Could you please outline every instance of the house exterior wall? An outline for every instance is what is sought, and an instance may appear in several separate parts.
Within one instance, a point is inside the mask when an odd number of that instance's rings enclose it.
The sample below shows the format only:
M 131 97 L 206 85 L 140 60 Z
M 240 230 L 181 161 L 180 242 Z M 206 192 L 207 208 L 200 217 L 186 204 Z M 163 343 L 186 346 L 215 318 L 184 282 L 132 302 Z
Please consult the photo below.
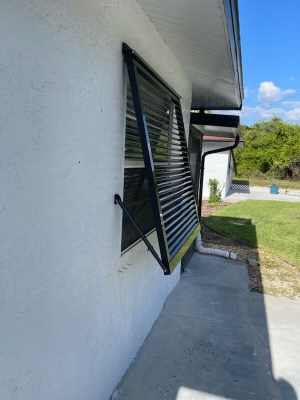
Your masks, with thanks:
M 226 196 L 227 192 L 230 187 L 232 176 L 230 176 L 229 166 L 230 152 L 228 151 L 214 154 L 206 156 L 204 177 L 203 186 L 203 199 L 208 199 L 210 191 L 209 188 L 209 179 L 217 179 L 222 189 L 222 199 Z M 203 142 L 202 154 L 207 151 L 218 149 L 223 147 L 227 144 L 221 143 Z
M 122 216 L 120 208 L 113 203 L 115 193 L 123 193 L 125 121 L 125 77 L 121 51 L 122 42 L 126 42 L 134 49 L 181 95 L 186 128 L 188 128 L 191 97 L 191 85 L 175 58 L 150 21 L 133 0 L 76 0 L 4 0 L 1 7 L 0 24 L 2 44 L 0 77 L 1 81 L 0 212 L 0 244 L 1 248 L 0 289 L 1 360 L 0 369 L 0 398 L 19 400 L 87 400 L 107 400 L 131 362 L 160 312 L 165 299 L 179 280 L 180 267 L 169 278 L 165 276 L 142 242 L 121 257 L 120 253 L 121 243 Z M 152 233 L 151 242 L 158 249 L 156 237 Z

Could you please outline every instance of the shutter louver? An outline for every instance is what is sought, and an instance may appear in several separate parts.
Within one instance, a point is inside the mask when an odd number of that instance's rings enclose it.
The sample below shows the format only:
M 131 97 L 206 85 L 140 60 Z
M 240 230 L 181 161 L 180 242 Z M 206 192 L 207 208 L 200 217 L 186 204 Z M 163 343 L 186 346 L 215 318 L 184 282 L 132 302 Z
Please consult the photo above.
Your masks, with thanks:
M 127 124 L 126 128 L 130 135 L 126 134 L 126 151 L 125 156 L 138 160 L 144 160 L 148 180 L 150 200 L 151 200 L 162 260 L 169 273 L 172 272 L 200 230 L 197 208 L 194 193 L 181 107 L 179 97 L 161 81 L 151 69 L 147 67 L 143 61 L 125 45 L 124 50 L 131 90 L 128 90 L 127 100 L 131 111 L 127 117 Z

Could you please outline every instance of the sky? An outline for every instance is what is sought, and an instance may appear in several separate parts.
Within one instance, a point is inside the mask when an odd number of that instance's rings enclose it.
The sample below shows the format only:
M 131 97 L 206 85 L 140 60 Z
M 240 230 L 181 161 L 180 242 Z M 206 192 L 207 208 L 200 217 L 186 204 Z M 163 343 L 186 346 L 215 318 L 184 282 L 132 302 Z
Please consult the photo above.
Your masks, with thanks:
M 259 120 L 268 120 L 276 116 L 280 117 L 287 121 L 300 124 L 300 0 L 239 0 L 242 49 L 244 84 L 245 97 L 243 109 L 241 113 L 241 123 L 249 125 Z

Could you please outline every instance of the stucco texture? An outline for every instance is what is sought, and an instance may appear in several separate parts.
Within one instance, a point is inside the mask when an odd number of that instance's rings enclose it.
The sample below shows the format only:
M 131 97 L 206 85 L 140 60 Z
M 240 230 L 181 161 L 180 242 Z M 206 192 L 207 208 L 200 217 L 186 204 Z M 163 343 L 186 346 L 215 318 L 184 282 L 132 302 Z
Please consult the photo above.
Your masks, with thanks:
M 178 267 L 171 277 L 165 277 L 144 244 L 140 243 L 122 257 L 120 252 L 122 216 L 120 208 L 113 204 L 114 194 L 123 192 L 124 141 L 125 137 L 125 77 L 121 51 L 122 42 L 127 42 L 181 95 L 185 122 L 188 128 L 191 85 L 177 61 L 154 27 L 133 0 L 114 1 L 90 0 L 5 0 L 1 2 L 0 26 L 2 43 L 0 78 L 1 95 L 0 198 L 0 244 L 1 250 L 0 273 L 0 317 L 1 333 L 0 398 L 4 400 L 107 400 L 147 335 L 159 313 L 167 296 L 178 281 L 180 272 Z M 157 248 L 155 233 L 150 239 Z

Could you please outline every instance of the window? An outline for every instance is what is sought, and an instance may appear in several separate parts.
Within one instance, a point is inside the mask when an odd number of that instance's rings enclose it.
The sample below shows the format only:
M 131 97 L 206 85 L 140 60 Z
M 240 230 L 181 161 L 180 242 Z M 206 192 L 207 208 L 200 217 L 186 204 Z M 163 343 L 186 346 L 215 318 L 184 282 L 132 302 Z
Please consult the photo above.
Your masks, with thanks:
M 128 82 L 127 93 L 126 118 L 125 157 L 124 186 L 123 200 L 127 208 L 135 218 L 137 222 L 145 235 L 151 232 L 155 229 L 155 224 L 149 195 L 148 182 L 141 146 L 136 119 L 135 114 L 130 84 Z M 140 240 L 139 234 L 129 220 L 125 213 L 123 213 L 122 238 L 122 244 L 121 249 L 123 251 L 130 247 L 135 243 Z
M 129 209 L 144 233 L 147 233 L 156 228 L 162 261 L 168 273 L 172 272 L 200 230 L 198 215 L 194 194 L 182 114 L 179 96 L 151 70 L 136 53 L 124 45 L 124 50 L 129 79 L 127 102 L 125 167 L 124 198 L 125 206 Z M 138 235 L 128 221 L 123 216 L 122 250 L 124 250 L 138 239 Z

